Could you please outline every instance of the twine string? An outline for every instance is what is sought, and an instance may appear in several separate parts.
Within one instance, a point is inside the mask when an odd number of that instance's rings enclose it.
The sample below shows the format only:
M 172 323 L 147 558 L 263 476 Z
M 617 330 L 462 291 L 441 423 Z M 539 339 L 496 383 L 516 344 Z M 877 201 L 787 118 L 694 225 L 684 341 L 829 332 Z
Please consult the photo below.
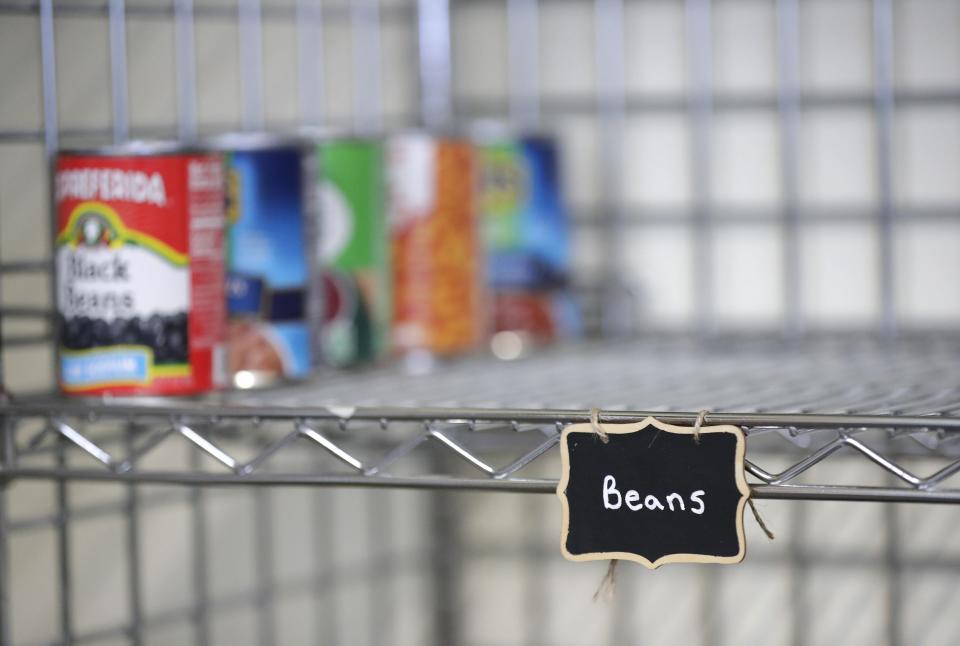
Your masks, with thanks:
M 613 598 L 615 590 L 616 576 L 617 567 L 619 563 L 619 559 L 611 559 L 609 563 L 606 573 L 598 586 L 593 596 L 594 603 L 600 599 L 609 600 Z
M 693 438 L 696 444 L 700 444 L 700 432 L 702 427 L 706 421 L 706 417 L 709 411 L 705 409 L 699 411 L 698 415 L 697 415 L 693 429 Z
M 748 497 L 747 500 L 751 510 L 757 523 L 760 527 L 770 541 L 775 540 L 775 535 L 768 527 L 761 516 L 756 506 L 752 497 Z
M 599 420 L 600 409 L 595 407 L 590 409 L 590 422 L 592 430 L 596 433 L 604 444 L 609 443 L 609 438 L 606 432 L 601 427 Z
M 775 535 L 766 524 L 759 512 L 751 496 L 748 494 L 747 501 L 754 517 L 757 523 L 769 540 L 775 540 Z M 699 412 L 695 421 L 693 429 L 693 435 L 695 442 L 699 444 L 701 427 L 705 424 L 707 415 L 709 411 L 705 409 Z

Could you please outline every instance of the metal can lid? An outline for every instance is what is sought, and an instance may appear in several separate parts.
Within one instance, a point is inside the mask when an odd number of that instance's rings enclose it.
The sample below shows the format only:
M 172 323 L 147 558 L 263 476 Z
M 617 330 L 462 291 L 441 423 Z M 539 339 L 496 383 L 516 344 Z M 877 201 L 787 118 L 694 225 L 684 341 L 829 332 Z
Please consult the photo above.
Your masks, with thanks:
M 467 127 L 471 140 L 480 146 L 495 145 L 506 143 L 524 143 L 528 142 L 537 143 L 544 142 L 549 143 L 555 140 L 554 134 L 544 129 L 520 129 L 499 120 L 485 119 L 472 121 Z
M 371 144 L 379 144 L 385 138 L 381 135 L 359 133 L 349 129 L 336 127 L 316 126 L 302 126 L 295 131 L 296 135 L 315 145 L 323 145 L 328 143 L 339 144 L 347 142 L 353 142 Z
M 412 128 L 396 131 L 387 137 L 387 142 L 424 141 L 445 144 L 452 144 L 469 145 L 472 143 L 471 138 L 459 129 L 431 130 L 425 129 Z
M 116 157 L 144 157 L 210 153 L 214 151 L 210 148 L 198 143 L 187 143 L 171 140 L 132 140 L 126 143 L 95 147 L 64 148 L 58 151 L 59 156 L 93 156 Z
M 310 142 L 298 134 L 288 134 L 257 131 L 249 132 L 232 132 L 214 136 L 204 139 L 204 143 L 216 150 L 225 152 L 234 151 L 254 151 L 278 149 L 302 149 L 310 147 Z

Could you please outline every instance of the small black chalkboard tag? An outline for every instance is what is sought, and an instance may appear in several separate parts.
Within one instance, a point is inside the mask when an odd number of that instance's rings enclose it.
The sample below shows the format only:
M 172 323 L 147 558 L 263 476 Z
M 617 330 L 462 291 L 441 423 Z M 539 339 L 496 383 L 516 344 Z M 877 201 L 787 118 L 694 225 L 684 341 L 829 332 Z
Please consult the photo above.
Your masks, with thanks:
M 743 512 L 750 492 L 744 474 L 745 441 L 741 430 L 733 425 L 700 427 L 698 441 L 694 441 L 694 428 L 674 426 L 649 417 L 637 424 L 600 424 L 610 441 L 605 443 L 590 424 L 570 425 L 561 435 L 562 476 L 556 490 L 562 505 L 561 549 L 565 558 L 574 561 L 621 559 L 631 560 L 652 568 L 676 562 L 738 563 L 745 555 Z

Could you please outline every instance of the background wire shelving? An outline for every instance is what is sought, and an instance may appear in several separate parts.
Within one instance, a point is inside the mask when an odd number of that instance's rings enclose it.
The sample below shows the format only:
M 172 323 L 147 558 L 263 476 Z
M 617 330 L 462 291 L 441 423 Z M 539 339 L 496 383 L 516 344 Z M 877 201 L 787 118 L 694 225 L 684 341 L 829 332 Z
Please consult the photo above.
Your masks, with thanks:
M 298 628 L 302 643 L 386 644 L 737 643 L 955 644 L 960 636 L 951 614 L 960 555 L 954 506 L 834 503 L 834 499 L 959 503 L 960 338 L 904 332 L 913 324 L 932 324 L 907 306 L 915 286 L 946 298 L 955 284 L 948 270 L 911 283 L 897 245 L 918 228 L 954 228 L 960 208 L 955 200 L 910 202 L 897 192 L 905 172 L 898 124 L 915 114 L 950 113 L 960 105 L 957 83 L 905 84 L 897 64 L 923 44 L 902 36 L 912 8 L 936 1 L 598 0 L 237 1 L 177 0 L 0 0 L 4 81 L 21 66 L 30 75 L 3 99 L 18 107 L 35 88 L 38 99 L 19 120 L 0 108 L 0 243 L 0 383 L 16 395 L 0 402 L 0 644 L 285 643 Z M 518 129 L 556 131 L 564 148 L 578 252 L 592 331 L 619 332 L 650 303 L 623 275 L 653 238 L 689 237 L 689 252 L 648 270 L 646 287 L 681 284 L 690 294 L 689 316 L 656 319 L 649 327 L 694 333 L 585 343 L 508 363 L 480 357 L 438 364 L 432 374 L 412 376 L 401 365 L 333 375 L 269 392 L 214 395 L 196 400 L 77 401 L 50 395 L 23 396 L 20 377 L 52 363 L 51 275 L 45 195 L 47 159 L 58 147 L 309 125 L 377 132 L 399 127 L 459 125 L 472 118 L 504 119 Z M 553 496 L 484 495 L 488 492 L 552 492 L 558 470 L 556 438 L 566 424 L 586 421 L 590 407 L 600 407 L 603 421 L 633 421 L 650 414 L 684 425 L 708 409 L 708 421 L 739 424 L 748 435 L 749 481 L 778 540 L 768 544 L 748 520 L 749 558 L 738 568 L 669 569 L 644 578 L 623 569 L 613 604 L 584 606 L 603 571 L 560 561 Z M 863 200 L 811 200 L 804 177 L 806 121 L 850 114 L 864 129 L 861 157 L 872 186 Z M 724 162 L 716 138 L 728 118 L 769 120 L 777 197 L 772 203 L 719 203 L 714 193 Z M 684 199 L 667 204 L 638 201 L 629 174 L 635 123 L 652 117 L 679 126 L 688 174 Z M 755 275 L 776 275 L 775 315 L 737 317 L 733 325 L 777 334 L 722 336 L 731 321 L 717 272 L 731 231 L 763 232 L 770 256 L 737 253 Z M 762 12 L 761 31 L 770 41 L 768 87 L 727 83 L 715 66 L 731 11 Z M 857 252 L 871 274 L 848 297 L 871 302 L 854 324 L 868 333 L 811 335 L 821 325 L 809 285 L 817 257 L 841 284 Z M 676 25 L 677 83 L 652 91 L 627 75 L 637 58 L 631 28 L 650 17 Z M 862 53 L 864 83 L 817 85 L 804 76 L 827 12 L 840 12 L 847 20 L 827 23 Z M 137 37 L 169 35 L 169 72 L 144 64 Z M 143 70 L 157 71 L 170 115 L 143 109 Z M 837 233 L 856 229 L 870 253 L 836 244 L 812 260 L 808 251 Z M 279 32 L 290 47 L 283 65 L 265 55 Z M 214 52 L 198 47 L 214 33 L 228 36 Z M 216 86 L 232 108 L 214 107 L 209 86 Z M 96 49 L 96 79 L 79 61 Z M 559 55 L 566 84 L 546 73 Z M 88 119 L 77 106 L 87 103 L 104 117 Z M 677 267 L 683 281 L 664 280 Z

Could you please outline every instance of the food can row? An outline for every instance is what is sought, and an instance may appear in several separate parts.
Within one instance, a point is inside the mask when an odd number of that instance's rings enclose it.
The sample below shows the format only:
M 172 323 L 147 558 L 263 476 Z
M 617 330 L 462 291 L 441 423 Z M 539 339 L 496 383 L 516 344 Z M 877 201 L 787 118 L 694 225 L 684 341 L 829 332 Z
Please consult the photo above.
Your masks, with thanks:
M 540 297 L 565 283 L 555 261 L 557 239 L 546 240 L 543 215 L 529 221 L 529 195 L 540 195 L 543 179 L 521 163 L 523 206 L 508 214 L 489 205 L 504 202 L 501 151 L 455 138 L 409 133 L 382 140 L 341 137 L 320 140 L 248 134 L 219 137 L 198 148 L 166 144 L 139 144 L 96 150 L 61 151 L 54 164 L 60 384 L 65 393 L 88 395 L 117 394 L 190 395 L 229 385 L 246 389 L 309 376 L 317 365 L 348 367 L 415 350 L 441 357 L 474 351 L 495 330 L 526 320 L 516 298 Z M 504 240 L 520 256 L 541 245 L 547 254 L 530 261 L 527 281 L 501 281 Z M 519 234 L 492 239 L 490 227 L 504 229 L 503 219 L 513 220 Z M 494 310 L 507 298 L 511 317 Z M 481 226 L 481 215 L 499 219 Z

